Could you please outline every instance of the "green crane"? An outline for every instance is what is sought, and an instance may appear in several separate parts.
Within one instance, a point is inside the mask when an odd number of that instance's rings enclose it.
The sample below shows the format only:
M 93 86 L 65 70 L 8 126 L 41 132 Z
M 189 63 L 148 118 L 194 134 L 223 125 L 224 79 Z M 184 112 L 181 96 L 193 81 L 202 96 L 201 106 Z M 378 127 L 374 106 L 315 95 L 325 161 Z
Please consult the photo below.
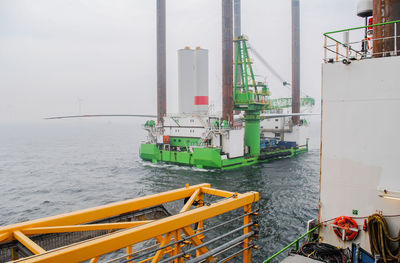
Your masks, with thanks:
M 248 39 L 244 36 L 240 36 L 234 40 L 235 47 L 234 78 L 233 96 L 234 108 L 236 110 L 245 112 L 245 144 L 249 150 L 248 152 L 250 156 L 260 156 L 260 112 L 266 110 L 270 109 L 269 97 L 270 93 L 268 87 L 265 83 L 256 82 L 252 66 L 252 62 L 249 56 L 247 44 Z

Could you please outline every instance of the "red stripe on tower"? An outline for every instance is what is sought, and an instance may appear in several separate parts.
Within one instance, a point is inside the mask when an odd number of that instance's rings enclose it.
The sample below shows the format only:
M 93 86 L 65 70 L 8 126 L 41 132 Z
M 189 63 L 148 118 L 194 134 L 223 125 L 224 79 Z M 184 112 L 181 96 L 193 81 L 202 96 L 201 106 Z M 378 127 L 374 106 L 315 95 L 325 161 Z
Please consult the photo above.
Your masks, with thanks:
M 194 104 L 197 105 L 208 105 L 208 96 L 195 96 Z

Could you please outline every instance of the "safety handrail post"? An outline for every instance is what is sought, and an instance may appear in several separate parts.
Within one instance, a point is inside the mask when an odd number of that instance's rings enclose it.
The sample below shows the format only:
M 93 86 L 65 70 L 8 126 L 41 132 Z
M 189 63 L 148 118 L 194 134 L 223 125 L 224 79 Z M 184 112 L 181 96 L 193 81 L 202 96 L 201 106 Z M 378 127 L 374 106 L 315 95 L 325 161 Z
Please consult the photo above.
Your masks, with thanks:
M 130 255 L 134 252 L 133 251 L 132 245 L 130 245 L 126 247 L 126 252 L 127 256 L 126 259 L 128 260 L 132 259 L 132 255 Z M 132 261 L 128 261 L 127 263 L 132 263 Z
M 372 39 L 372 46 L 376 45 L 375 44 L 376 39 L 372 38 L 371 41 Z M 371 55 L 373 58 L 374 54 L 374 50 L 372 47 Z
M 318 225 L 311 229 L 288 245 L 270 257 L 264 261 L 262 262 L 265 263 L 266 263 L 270 261 L 294 245 L 296 245 L 296 250 L 300 249 L 299 248 L 299 241 L 304 238 L 304 237 L 309 236 L 309 241 L 311 235 L 316 229 L 320 227 L 319 223 Z
M 324 36 L 324 62 L 327 62 L 327 38 L 328 37 Z
M 338 62 L 339 58 L 338 59 L 339 56 L 339 52 L 338 54 L 339 50 L 339 42 L 336 42 L 336 62 Z
M 393 54 L 397 55 L 397 23 L 394 23 L 394 49 L 395 53 Z
M 250 263 L 251 261 L 251 251 L 250 249 L 246 249 L 250 246 L 250 238 L 246 238 L 244 241 L 243 250 L 244 248 L 243 255 L 243 263 Z M 248 214 L 244 217 L 243 224 L 243 225 L 247 225 L 251 223 L 251 214 L 248 213 L 251 213 L 251 204 L 244 206 L 244 214 Z M 252 231 L 250 226 L 245 228 L 244 229 L 243 234 L 245 235 Z

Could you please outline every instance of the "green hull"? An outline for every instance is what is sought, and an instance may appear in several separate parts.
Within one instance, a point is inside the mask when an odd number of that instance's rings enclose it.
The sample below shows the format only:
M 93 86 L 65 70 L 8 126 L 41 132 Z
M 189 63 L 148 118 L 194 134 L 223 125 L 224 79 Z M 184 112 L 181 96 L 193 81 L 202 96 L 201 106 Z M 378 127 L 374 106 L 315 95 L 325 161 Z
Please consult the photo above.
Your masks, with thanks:
M 265 162 L 286 157 L 292 157 L 298 154 L 309 151 L 307 148 L 292 149 L 278 150 L 270 152 L 263 152 L 257 157 L 240 157 L 228 159 L 222 159 L 220 149 L 214 148 L 194 148 L 193 153 L 184 151 L 175 151 L 159 150 L 156 144 L 141 144 L 139 155 L 141 159 L 154 162 L 153 163 L 161 162 L 172 163 L 182 165 L 194 166 L 194 167 L 210 169 L 221 169 L 225 170 L 238 168 L 240 167 L 252 165 L 261 162 Z

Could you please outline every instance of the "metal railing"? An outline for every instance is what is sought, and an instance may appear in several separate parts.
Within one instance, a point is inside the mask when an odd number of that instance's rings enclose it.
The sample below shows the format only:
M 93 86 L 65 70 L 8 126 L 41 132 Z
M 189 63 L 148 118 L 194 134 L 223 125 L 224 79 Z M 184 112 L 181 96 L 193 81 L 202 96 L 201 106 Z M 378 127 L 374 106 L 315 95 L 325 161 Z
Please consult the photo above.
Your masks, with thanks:
M 126 263 L 139 262 L 168 262 L 172 260 L 177 263 L 211 261 L 225 262 L 241 254 L 243 263 L 251 263 L 251 249 L 256 247 L 252 242 L 252 238 L 257 236 L 258 230 L 258 224 L 255 218 L 259 213 L 251 207 L 259 200 L 258 192 L 250 192 L 242 194 L 215 189 L 208 184 L 200 184 L 153 195 L 138 198 L 40 219 L 0 227 L 0 244 L 17 243 L 29 253 L 25 255 L 20 253 L 20 248 L 14 249 L 7 260 L 16 260 L 13 262 L 81 262 L 89 259 L 91 263 L 101 261 Z M 172 202 L 183 202 L 183 206 L 178 213 L 171 215 L 167 214 L 161 219 L 155 218 L 149 219 L 144 216 L 136 218 L 132 221 L 96 223 L 100 220 L 113 218 L 133 212 Z M 50 234 L 69 233 L 75 233 L 100 230 L 104 232 L 94 236 L 86 236 L 82 239 L 72 240 L 67 245 L 61 244 L 51 247 L 46 247 L 36 241 L 35 237 L 39 235 L 45 238 Z M 226 220 L 216 225 L 214 220 L 218 216 L 222 216 Z M 212 203 L 205 202 L 206 197 L 211 199 Z M 217 231 L 224 234 L 215 234 L 216 228 L 222 228 Z M 127 249 L 125 253 L 120 249 Z M 236 211 L 233 215 L 230 211 Z
M 264 261 L 262 262 L 265 263 L 266 263 L 277 257 L 279 255 L 284 252 L 290 248 L 294 245 L 295 245 L 295 250 L 298 251 L 300 247 L 300 242 L 303 238 L 307 236 L 308 240 L 311 240 L 311 236 L 314 231 L 321 226 L 319 225 L 317 225 L 295 240 L 284 248 L 279 251 Z
M 398 33 L 400 20 L 346 29 L 324 33 L 324 62 L 327 63 L 342 61 L 346 64 L 351 60 L 357 60 L 369 58 L 400 55 L 399 43 L 400 34 Z M 340 39 L 340 33 L 342 34 Z

